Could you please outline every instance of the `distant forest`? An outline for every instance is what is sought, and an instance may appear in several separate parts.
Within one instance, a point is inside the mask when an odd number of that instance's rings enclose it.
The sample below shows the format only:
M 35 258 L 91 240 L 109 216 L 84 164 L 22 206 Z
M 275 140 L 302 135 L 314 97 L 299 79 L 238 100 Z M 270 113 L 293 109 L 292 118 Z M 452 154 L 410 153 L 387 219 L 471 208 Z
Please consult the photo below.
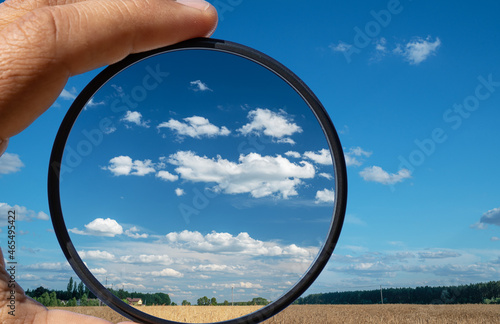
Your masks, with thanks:
M 438 287 L 428 287 L 430 286 L 411 288 L 386 288 L 361 291 L 350 291 L 313 294 L 297 299 L 294 304 L 378 304 L 382 303 L 397 304 L 476 304 L 480 303 L 489 304 L 500 304 L 500 281 L 492 281 L 490 282 L 456 286 Z

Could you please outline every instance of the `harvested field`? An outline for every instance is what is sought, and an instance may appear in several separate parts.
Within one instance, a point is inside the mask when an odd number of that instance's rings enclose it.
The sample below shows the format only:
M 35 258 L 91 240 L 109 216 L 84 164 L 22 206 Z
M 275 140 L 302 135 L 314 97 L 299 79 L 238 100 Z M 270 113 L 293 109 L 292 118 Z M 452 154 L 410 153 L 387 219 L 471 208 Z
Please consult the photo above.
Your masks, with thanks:
M 362 323 L 385 324 L 397 323 L 420 324 L 491 324 L 500 323 L 500 305 L 391 305 L 292 305 L 276 316 L 262 323 L 269 324 L 356 324 Z M 148 313 L 175 321 L 186 322 L 208 323 L 227 319 L 256 310 L 260 306 L 219 306 L 215 307 L 205 306 L 145 306 L 140 309 Z M 127 320 L 107 307 L 67 307 L 62 309 L 103 318 L 115 323 Z

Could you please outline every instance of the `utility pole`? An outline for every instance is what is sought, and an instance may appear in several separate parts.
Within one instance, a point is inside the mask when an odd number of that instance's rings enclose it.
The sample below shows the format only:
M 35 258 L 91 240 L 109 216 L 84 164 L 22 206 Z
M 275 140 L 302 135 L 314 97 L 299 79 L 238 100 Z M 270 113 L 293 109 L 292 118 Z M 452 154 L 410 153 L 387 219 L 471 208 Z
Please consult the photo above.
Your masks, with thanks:
M 383 304 L 383 296 L 382 289 L 382 285 L 380 285 L 380 290 L 381 300 L 381 304 Z
M 231 299 L 231 305 L 234 306 L 234 299 L 233 296 L 234 298 L 233 290 L 234 292 L 234 287 L 232 284 Z

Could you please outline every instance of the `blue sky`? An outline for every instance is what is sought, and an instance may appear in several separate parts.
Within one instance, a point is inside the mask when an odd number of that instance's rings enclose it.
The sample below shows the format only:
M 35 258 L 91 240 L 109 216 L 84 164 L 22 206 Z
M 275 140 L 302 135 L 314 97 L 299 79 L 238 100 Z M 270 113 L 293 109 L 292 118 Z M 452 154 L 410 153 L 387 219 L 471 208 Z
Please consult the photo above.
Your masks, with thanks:
M 324 2 L 278 2 L 222 1 L 218 2 L 221 20 L 214 36 L 251 46 L 277 59 L 301 77 L 322 101 L 339 133 L 348 164 L 349 194 L 346 222 L 337 248 L 327 267 L 307 293 L 427 285 L 449 285 L 498 280 L 500 259 L 500 206 L 498 185 L 500 83 L 498 2 L 404 1 Z M 106 139 L 118 134 L 140 149 L 126 153 L 126 146 L 104 141 L 78 168 L 93 167 L 92 172 L 67 175 L 68 188 L 78 181 L 96 179 L 116 189 L 103 191 L 117 199 L 100 212 L 78 199 L 69 200 L 82 215 L 68 224 L 72 237 L 79 242 L 90 267 L 105 276 L 113 271 L 114 259 L 128 256 L 109 242 L 116 242 L 147 251 L 141 259 L 123 259 L 136 267 L 138 262 L 154 264 L 148 270 L 178 302 L 210 294 L 222 300 L 230 298 L 230 285 L 234 285 L 241 298 L 252 296 L 271 286 L 278 290 L 268 297 L 276 298 L 280 286 L 272 286 L 271 281 L 293 283 L 278 272 L 266 271 L 260 283 L 258 269 L 282 269 L 294 256 L 305 261 L 318 245 L 325 224 L 298 217 L 304 207 L 318 211 L 328 203 L 315 204 L 315 192 L 327 188 L 326 178 L 318 176 L 329 168 L 304 155 L 311 151 L 316 159 L 324 145 L 307 140 L 313 133 L 292 104 L 262 96 L 261 102 L 244 102 L 244 89 L 235 85 L 253 80 L 235 80 L 223 103 L 214 101 L 219 80 L 214 74 L 196 75 L 195 71 L 187 71 L 184 85 L 193 105 L 182 110 L 172 100 L 168 109 L 180 115 L 160 115 L 159 109 L 125 110 L 115 118 Z M 53 107 L 23 133 L 13 138 L 5 156 L 0 159 L 0 209 L 3 216 L 12 205 L 25 217 L 18 224 L 18 255 L 21 265 L 19 282 L 27 289 L 41 285 L 63 289 L 72 272 L 59 249 L 48 215 L 46 178 L 49 155 L 57 129 L 76 94 L 97 74 L 93 72 L 72 78 Z M 169 157 L 183 147 L 216 161 L 216 153 L 229 162 L 237 163 L 240 152 L 230 146 L 244 137 L 240 130 L 266 114 L 302 128 L 304 132 L 278 136 L 264 135 L 266 151 L 258 152 L 261 157 L 280 154 L 298 165 L 301 160 L 314 166 L 315 178 L 303 178 L 296 194 L 284 199 L 284 190 L 257 198 L 258 187 L 236 194 L 219 182 L 206 182 L 174 170 L 197 159 L 192 155 Z M 178 215 L 165 229 L 151 225 L 145 218 L 120 219 L 104 209 L 135 209 L 118 203 L 143 183 L 152 189 L 161 185 L 171 196 L 154 200 L 157 204 L 192 203 L 196 188 L 220 191 L 199 215 L 193 216 L 188 224 Z M 238 268 L 237 264 L 247 264 L 255 246 L 291 251 L 292 243 L 298 248 L 286 258 L 262 257 L 255 269 Z M 85 112 L 90 117 L 127 88 L 115 82 L 107 87 L 109 97 L 97 97 Z M 238 255 L 219 250 L 203 251 L 192 242 L 211 248 L 218 237 L 244 250 Z M 249 216 L 257 211 L 285 212 L 298 223 L 264 216 L 259 222 Z M 242 217 L 215 227 L 214 221 L 237 206 Z M 163 235 L 165 251 L 149 251 L 155 235 Z M 234 107 L 225 113 L 198 107 L 197 101 L 213 106 Z M 211 135 L 193 132 L 195 122 L 208 126 Z M 137 145 L 141 138 L 152 138 L 158 146 Z M 98 228 L 107 228 L 109 236 L 88 235 Z M 200 277 L 186 288 L 183 283 L 194 274 Z M 5 251 L 5 226 L 1 226 L 0 241 Z M 159 152 L 160 143 L 169 143 L 168 152 Z M 262 126 L 251 128 L 254 135 L 267 129 Z M 151 106 L 157 107 L 156 97 L 150 94 Z M 299 158 L 284 154 L 289 151 L 298 152 Z M 97 188 L 90 197 L 99 200 Z M 296 143 L 277 143 L 286 138 Z M 184 264 L 178 263 L 182 255 L 187 256 Z

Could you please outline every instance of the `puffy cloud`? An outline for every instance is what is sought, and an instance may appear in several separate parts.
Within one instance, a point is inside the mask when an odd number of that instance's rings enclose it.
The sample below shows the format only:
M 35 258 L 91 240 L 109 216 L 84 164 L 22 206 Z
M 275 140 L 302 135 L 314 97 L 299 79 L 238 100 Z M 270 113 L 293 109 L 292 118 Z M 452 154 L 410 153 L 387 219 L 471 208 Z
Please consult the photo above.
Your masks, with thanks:
M 203 117 L 197 116 L 191 116 L 193 117 L 184 118 L 185 123 L 174 119 L 171 119 L 167 122 L 160 123 L 157 127 L 158 129 L 167 128 L 175 132 L 179 136 L 187 136 L 198 139 L 204 137 L 226 136 L 231 133 L 229 129 L 225 126 L 219 127 L 211 124 L 209 120 Z
M 348 166 L 359 166 L 363 163 L 357 158 L 362 157 L 367 157 L 371 156 L 371 152 L 364 151 L 362 148 L 358 147 L 351 147 L 349 151 L 344 154 L 345 159 L 347 167 Z
M 293 122 L 293 120 L 282 110 L 277 113 L 267 109 L 257 108 L 257 109 L 250 111 L 247 116 L 251 123 L 246 124 L 239 129 L 237 131 L 244 135 L 247 135 L 253 133 L 260 135 L 261 134 L 272 137 L 279 142 L 294 144 L 295 142 L 287 136 L 302 132 L 302 128 Z
M 170 156 L 169 163 L 178 166 L 175 170 L 185 180 L 196 182 L 216 183 L 215 189 L 229 194 L 248 193 L 257 198 L 275 195 L 286 199 L 297 194 L 296 187 L 302 183 L 302 179 L 314 178 L 315 174 L 314 168 L 310 163 L 301 161 L 298 165 L 279 155 L 275 157 L 269 156 L 262 156 L 257 153 L 251 153 L 247 155 L 240 155 L 238 163 L 232 162 L 219 156 L 213 159 L 199 156 L 190 151 L 180 151 Z
M 19 155 L 10 153 L 4 153 L 0 158 L 0 174 L 8 174 L 18 172 L 24 165 L 20 158 L 19 159 Z
M 123 228 L 116 220 L 108 218 L 105 219 L 101 218 L 97 218 L 88 224 L 84 225 L 85 229 L 83 230 L 79 230 L 75 228 L 69 230 L 70 232 L 81 235 L 86 235 L 101 236 L 112 237 L 123 234 Z
M 182 196 L 185 195 L 185 191 L 184 190 L 180 188 L 176 188 L 175 190 L 175 194 L 178 196 Z
M 142 115 L 140 112 L 134 111 L 127 111 L 125 115 L 121 120 L 129 123 L 132 123 L 138 126 L 149 128 L 150 126 L 148 125 L 149 121 L 143 121 L 142 119 Z
M 317 191 L 316 196 L 316 203 L 327 203 L 331 202 L 333 203 L 335 199 L 335 194 L 334 190 L 330 190 L 325 188 L 324 190 Z
M 246 232 L 242 232 L 235 236 L 229 233 L 221 233 L 213 231 L 205 235 L 197 231 L 191 231 L 185 230 L 181 232 L 171 232 L 165 236 L 168 242 L 176 246 L 199 252 L 232 253 L 255 256 L 281 256 L 297 258 L 305 258 L 311 261 L 319 250 L 316 248 L 306 248 L 300 247 L 294 244 L 286 245 L 281 245 L 275 242 L 267 242 L 254 239 Z M 214 265 L 205 265 L 207 266 L 192 268 L 197 270 L 212 271 L 230 270 L 227 267 Z
M 368 167 L 359 173 L 362 178 L 366 181 L 371 181 L 380 183 L 386 185 L 391 185 L 396 183 L 401 182 L 406 179 L 411 178 L 411 174 L 409 170 L 405 169 L 401 169 L 395 174 L 390 174 L 382 169 L 381 167 L 377 166 L 371 166 L 373 167 Z
M 409 42 L 403 47 L 399 44 L 393 52 L 396 54 L 402 55 L 411 65 L 416 65 L 422 62 L 435 53 L 437 49 L 441 44 L 440 38 L 436 38 L 434 42 L 431 41 L 431 37 L 429 36 L 425 39 L 418 37 L 413 40 Z
M 283 155 L 295 158 L 300 158 L 301 156 L 301 154 L 297 152 L 293 151 L 289 151 L 287 152 Z
M 203 265 L 193 266 L 193 271 L 215 272 L 225 272 L 234 268 L 226 265 L 212 264 L 205 264 L 207 265 Z
M 207 84 L 206 84 L 200 80 L 196 80 L 190 82 L 191 89 L 196 92 L 199 91 L 214 91 L 208 87 Z
M 156 177 L 157 177 L 163 180 L 172 182 L 177 181 L 179 177 L 168 172 L 169 171 L 162 171 L 164 170 L 157 172 Z
M 107 272 L 107 270 L 103 268 L 95 268 L 93 269 L 89 269 L 91 273 L 95 275 L 98 274 L 106 274 Z
M 9 211 L 15 211 L 16 216 L 16 220 L 23 221 L 31 221 L 35 219 L 45 220 L 49 220 L 50 217 L 44 212 L 40 211 L 41 212 L 37 212 L 30 210 L 26 207 L 17 205 L 11 206 L 6 203 L 0 202 L 0 219 L 7 219 L 7 215 L 9 214 Z
M 180 278 L 184 276 L 181 272 L 175 270 L 170 268 L 166 268 L 160 271 L 154 271 L 150 272 L 150 275 L 156 277 L 171 277 Z
M 317 152 L 308 151 L 304 153 L 304 157 L 305 157 L 313 161 L 318 164 L 327 165 L 331 165 L 333 164 L 331 155 L 329 150 L 325 149 L 322 149 Z
M 478 222 L 470 226 L 473 228 L 482 229 L 486 229 L 489 225 L 493 225 L 500 226 L 500 206 L 499 208 L 495 208 L 488 211 L 483 214 Z
M 106 251 L 96 250 L 90 250 L 88 251 L 78 251 L 78 253 L 82 259 L 101 260 L 106 260 L 110 261 L 115 259 L 114 255 Z
M 483 214 L 480 220 L 481 223 L 490 224 L 500 226 L 500 208 L 495 208 L 491 210 L 490 210 Z
M 133 161 L 129 156 L 119 156 L 111 159 L 108 166 L 103 168 L 112 172 L 115 176 L 128 175 L 132 175 L 143 176 L 152 173 L 156 172 L 154 163 L 150 160 L 143 160 L 145 161 L 137 160 Z

